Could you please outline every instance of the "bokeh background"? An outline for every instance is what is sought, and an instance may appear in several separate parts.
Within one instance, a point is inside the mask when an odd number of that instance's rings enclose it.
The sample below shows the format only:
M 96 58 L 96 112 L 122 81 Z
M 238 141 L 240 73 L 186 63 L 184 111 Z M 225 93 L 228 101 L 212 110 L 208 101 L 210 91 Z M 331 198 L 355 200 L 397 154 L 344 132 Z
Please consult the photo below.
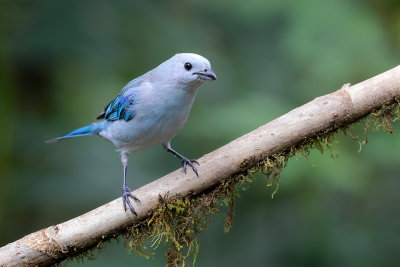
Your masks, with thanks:
M 195 52 L 208 58 L 219 78 L 216 82 L 206 83 L 201 87 L 187 124 L 173 142 L 174 147 L 188 157 L 199 157 L 314 98 L 337 89 L 347 82 L 356 83 L 399 65 L 400 27 L 400 4 L 397 0 L 355 1 L 336 0 L 272 1 L 261 0 L 143 1 L 39 1 L 1 0 L 0 5 L 0 126 L 0 247 L 31 232 L 72 218 L 121 196 L 122 169 L 118 155 L 112 145 L 96 137 L 79 138 L 55 144 L 45 144 L 44 141 L 91 122 L 128 81 L 149 70 L 178 52 Z M 200 234 L 200 253 L 196 266 L 397 266 L 400 247 L 400 141 L 399 136 L 378 132 L 369 134 L 369 143 L 358 154 L 358 145 L 348 137 L 337 137 L 334 147 L 339 156 L 333 161 L 328 153 L 313 152 L 308 159 L 292 159 L 282 175 L 279 193 L 271 200 L 272 192 L 261 175 L 238 200 L 234 225 L 228 234 L 223 233 L 223 218 L 216 217 L 209 231 Z M 128 181 L 131 188 L 137 188 L 179 167 L 179 161 L 159 146 L 131 155 Z M 129 255 L 121 242 L 111 242 L 95 261 L 82 263 L 72 262 L 67 266 L 161 266 L 165 263 L 162 250 L 150 260 Z M 355 136 L 363 131 L 361 127 L 351 129 Z

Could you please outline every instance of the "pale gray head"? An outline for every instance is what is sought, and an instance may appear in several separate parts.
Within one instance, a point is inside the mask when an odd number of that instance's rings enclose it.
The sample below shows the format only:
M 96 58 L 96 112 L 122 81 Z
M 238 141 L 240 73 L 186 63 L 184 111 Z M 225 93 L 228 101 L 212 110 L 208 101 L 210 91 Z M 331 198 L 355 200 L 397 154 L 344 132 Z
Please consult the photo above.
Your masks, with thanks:
M 207 80 L 216 80 L 217 78 L 216 74 L 212 71 L 210 63 L 207 59 L 199 55 L 191 53 L 181 53 L 174 56 L 160 65 L 157 69 L 163 72 L 168 73 L 169 77 L 182 83 L 187 84 L 200 84 Z

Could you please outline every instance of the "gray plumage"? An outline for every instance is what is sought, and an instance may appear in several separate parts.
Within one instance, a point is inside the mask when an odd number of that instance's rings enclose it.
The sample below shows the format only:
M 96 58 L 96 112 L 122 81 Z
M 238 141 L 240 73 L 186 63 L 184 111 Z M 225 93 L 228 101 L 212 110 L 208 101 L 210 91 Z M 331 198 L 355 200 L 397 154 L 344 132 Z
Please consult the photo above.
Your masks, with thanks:
M 128 162 L 128 154 L 138 151 L 153 145 L 162 144 L 165 149 L 180 158 L 186 173 L 186 165 L 190 165 L 198 176 L 197 170 L 194 165 L 197 161 L 187 159 L 172 149 L 170 143 L 183 127 L 187 120 L 199 86 L 206 80 L 216 80 L 217 78 L 208 60 L 200 55 L 189 53 L 182 53 L 174 56 L 154 69 L 128 83 L 116 98 L 108 104 L 98 118 L 104 120 L 78 129 L 48 142 L 54 142 L 62 139 L 86 135 L 98 135 L 107 140 L 112 142 L 121 154 L 121 161 L 124 167 L 123 204 L 125 210 L 127 203 L 133 213 L 136 213 L 128 197 L 138 200 L 126 185 L 126 173 Z

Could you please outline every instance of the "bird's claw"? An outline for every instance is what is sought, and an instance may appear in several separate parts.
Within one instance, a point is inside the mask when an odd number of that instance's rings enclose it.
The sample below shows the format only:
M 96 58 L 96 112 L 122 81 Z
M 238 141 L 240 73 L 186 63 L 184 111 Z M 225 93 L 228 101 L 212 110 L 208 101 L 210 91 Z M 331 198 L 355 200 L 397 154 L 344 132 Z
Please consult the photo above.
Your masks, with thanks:
M 188 164 L 191 167 L 198 177 L 199 177 L 197 169 L 194 165 L 194 163 L 198 163 L 196 164 L 201 165 L 195 160 L 190 160 L 186 158 L 183 157 L 182 160 L 183 169 L 185 174 L 186 174 L 186 169 Z
M 131 189 L 129 187 L 125 186 L 124 185 L 122 192 L 123 192 L 123 196 L 122 197 L 124 210 L 126 211 L 126 206 L 128 203 L 129 208 L 133 214 L 135 214 L 137 217 L 137 214 L 130 201 L 129 197 L 133 198 L 136 202 L 137 201 L 141 202 L 140 201 L 136 196 L 131 193 Z

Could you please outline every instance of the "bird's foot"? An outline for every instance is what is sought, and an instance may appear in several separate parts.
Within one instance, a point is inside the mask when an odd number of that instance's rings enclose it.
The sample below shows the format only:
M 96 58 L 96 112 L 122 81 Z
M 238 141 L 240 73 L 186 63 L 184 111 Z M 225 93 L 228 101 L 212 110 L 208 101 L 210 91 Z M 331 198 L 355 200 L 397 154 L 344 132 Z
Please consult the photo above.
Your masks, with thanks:
M 122 190 L 123 194 L 122 197 L 124 210 L 126 211 L 126 206 L 128 203 L 129 208 L 133 214 L 135 214 L 137 217 L 137 214 L 130 201 L 129 197 L 133 198 L 136 202 L 137 201 L 141 202 L 140 201 L 136 196 L 131 193 L 131 189 L 129 187 L 125 186 L 124 185 Z
M 181 158 L 184 172 L 186 175 L 186 168 L 188 164 L 191 167 L 198 177 L 199 177 L 197 169 L 194 165 L 194 163 L 198 163 L 196 164 L 201 165 L 195 160 L 190 160 L 184 157 Z

